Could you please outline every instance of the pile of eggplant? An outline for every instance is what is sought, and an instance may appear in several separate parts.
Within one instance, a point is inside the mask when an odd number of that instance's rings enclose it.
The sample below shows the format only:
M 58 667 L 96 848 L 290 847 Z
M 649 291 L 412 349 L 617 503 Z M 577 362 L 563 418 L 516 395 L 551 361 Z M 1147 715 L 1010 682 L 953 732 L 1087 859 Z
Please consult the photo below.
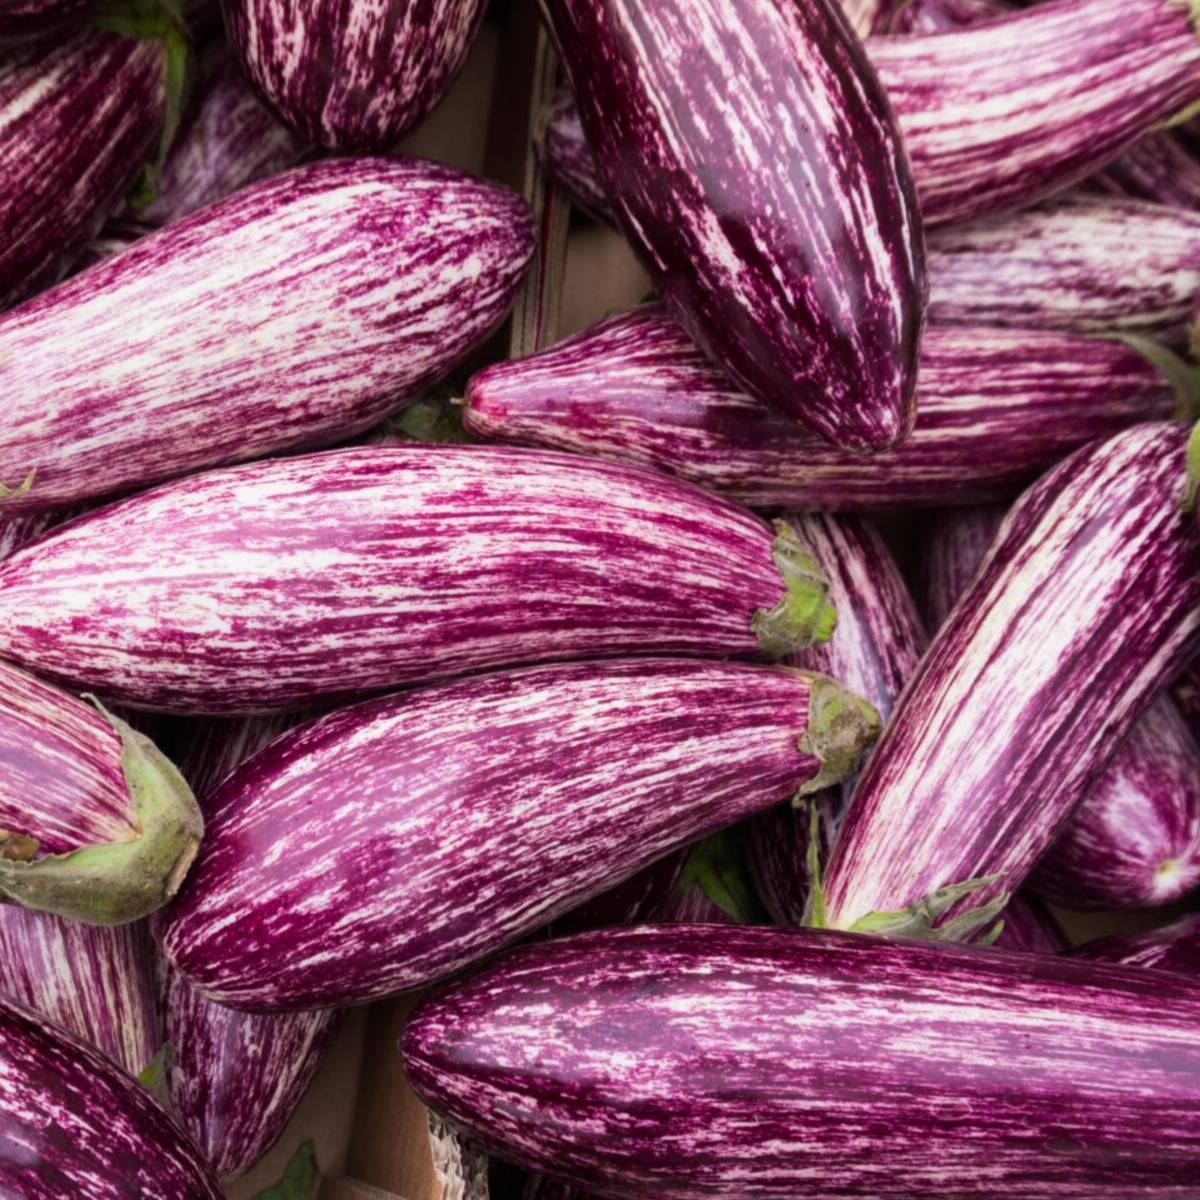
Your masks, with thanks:
M 528 202 L 499 184 L 397 149 L 454 84 L 484 20 L 485 0 L 204 0 L 0 0 L 0 1195 L 18 1200 L 216 1200 L 280 1140 L 349 1007 L 420 991 L 396 1060 L 429 1108 L 435 1165 L 470 1200 L 1189 1200 L 1200 1194 L 1200 255 L 1200 0 L 540 0 L 563 83 L 533 132 L 543 178 L 629 241 L 655 295 L 526 358 L 498 361 L 496 339 L 539 250 Z M 309 1200 L 321 1167 L 305 1144 L 266 1200 Z

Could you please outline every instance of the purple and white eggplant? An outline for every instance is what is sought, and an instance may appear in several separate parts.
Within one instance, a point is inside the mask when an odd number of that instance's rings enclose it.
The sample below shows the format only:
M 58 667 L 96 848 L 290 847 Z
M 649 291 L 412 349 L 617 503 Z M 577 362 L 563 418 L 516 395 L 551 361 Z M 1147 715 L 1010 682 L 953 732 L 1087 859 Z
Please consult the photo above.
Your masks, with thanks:
M 0 906 L 0 995 L 26 1006 L 96 1048 L 135 1077 L 146 1069 L 160 1049 L 160 1034 L 153 979 L 153 952 L 146 921 L 108 927 L 87 925 L 46 913 L 31 912 L 14 903 Z
M 196 803 L 178 771 L 149 740 L 113 714 L 96 708 L 14 667 L 0 663 L 0 761 L 0 898 L 33 909 L 95 924 L 120 924 L 148 915 L 175 893 L 197 850 L 204 826 Z
M 1122 964 L 1176 973 L 1193 979 L 1200 978 L 1200 915 L 1190 914 L 1164 926 L 1145 932 L 1112 936 L 1083 944 L 1072 951 L 1073 958 Z
M 1169 695 L 1161 692 L 1125 737 L 1102 772 L 1088 786 L 1086 795 L 1031 878 L 1030 888 L 1043 897 L 1071 909 L 1118 909 L 1164 905 L 1180 898 L 1200 880 L 1200 748 Z M 924 566 L 925 605 L 931 628 L 939 629 L 975 577 L 1003 521 L 1003 506 L 943 513 L 927 533 Z
M 225 0 L 222 6 L 227 34 L 247 77 L 276 116 L 306 142 L 330 149 L 388 151 L 438 104 L 464 64 L 486 8 L 486 0 L 325 0 L 307 4 L 294 0 Z
M 555 920 L 547 932 L 554 937 L 598 928 L 634 923 L 641 920 L 660 919 L 657 915 L 675 893 L 689 856 L 688 850 L 684 848 L 676 851 Z
M 976 328 L 929 329 L 923 343 L 919 383 L 920 411 L 915 431 L 902 446 L 870 458 L 830 448 L 767 406 L 741 392 L 658 306 L 644 306 L 608 320 L 528 359 L 492 365 L 474 376 L 468 387 L 463 422 L 473 435 L 649 464 L 758 507 L 792 509 L 872 509 L 900 504 L 955 505 L 1002 499 L 1079 446 L 1142 421 L 1171 416 L 1180 405 L 1159 369 L 1128 346 L 1072 334 Z
M 94 5 L 94 0 L 0 0 L 0 47 L 39 38 L 81 21 Z
M 303 707 L 323 697 L 339 697 L 508 664 L 610 654 L 658 652 L 712 656 L 785 655 L 830 632 L 833 615 L 811 557 L 792 535 L 725 501 L 665 477 L 623 465 L 500 447 L 414 445 L 352 449 L 250 464 L 177 481 L 79 518 L 0 563 L 0 652 L 37 670 L 149 707 L 193 713 L 232 713 Z
M 168 118 L 168 68 L 177 60 L 177 43 L 170 40 L 164 17 L 163 37 L 132 38 L 109 30 L 85 29 L 53 43 L 40 43 L 4 57 L 0 67 L 0 173 L 0 309 L 6 308 L 53 280 L 78 258 L 155 152 Z M 5 374 L 21 364 L 5 354 Z
M 135 243 L 128 250 L 0 318 L 6 417 L 0 437 L 0 480 L 11 491 L 2 504 L 5 512 L 74 503 L 211 465 L 339 439 L 367 429 L 443 374 L 506 315 L 532 252 L 532 223 L 525 202 L 505 189 L 436 163 L 382 158 L 321 161 L 260 183 Z
M 1181 1197 L 1200 1190 L 1200 986 L 1165 974 L 1048 956 L 948 947 L 843 934 L 723 925 L 672 925 L 604 931 L 518 950 L 427 997 L 408 1022 L 402 1046 L 407 1077 L 424 1101 L 490 1149 L 524 1167 L 623 1200 L 812 1200 L 945 1198 L 949 1200 L 1106 1200 Z
M 841 823 L 824 877 L 823 923 L 836 927 L 963 938 L 986 926 L 1046 852 L 1149 701 L 1192 655 L 1200 638 L 1200 540 L 1192 515 L 1181 511 L 1188 432 L 1184 425 L 1152 422 L 1080 450 L 1026 492 L 1009 513 L 978 575 L 932 643 L 860 778 Z
M 576 204 L 594 218 L 611 223 L 615 221 L 608 199 L 596 175 L 595 162 L 585 137 L 577 106 L 569 92 L 564 92 L 539 112 L 534 132 L 534 148 L 543 170 L 558 186 L 562 187 Z
M 141 1085 L 102 1054 L 19 1005 L 0 998 L 0 1137 L 7 1151 L 0 1159 L 0 1193 L 25 1200 L 63 1200 L 68 1196 L 94 1200 L 221 1200 L 221 1193 L 195 1149 L 172 1120 Z
M 927 35 L 945 32 L 977 24 L 983 21 L 1009 15 L 1014 7 L 1003 0 L 912 0 L 905 4 L 892 21 L 889 29 L 880 32 Z
M 880 535 L 860 517 L 808 513 L 787 518 L 799 539 L 809 547 L 829 583 L 829 598 L 839 616 L 831 639 L 794 657 L 794 665 L 835 677 L 874 705 L 885 723 L 896 697 L 917 666 L 928 639 L 902 575 Z M 787 804 L 754 817 L 747 825 L 748 860 L 757 892 L 774 920 L 779 924 L 805 925 L 814 805 L 821 839 L 820 854 L 824 859 L 845 802 L 844 785 L 815 797 L 801 809 Z
M 161 172 L 155 197 L 146 205 L 131 208 L 128 216 L 151 225 L 165 225 L 226 197 L 238 189 L 281 172 L 299 162 L 307 146 L 273 117 L 249 88 L 226 44 L 218 38 L 207 46 L 198 68 L 199 80 L 188 111 L 169 150 Z
M 984 324 L 1068 330 L 1085 333 L 1130 333 L 1183 341 L 1200 287 L 1200 214 L 1162 205 L 1072 193 L 1023 212 L 970 225 L 936 230 L 929 235 L 930 321 L 945 324 Z
M 1111 194 L 1154 201 L 1183 210 L 1200 211 L 1200 157 L 1175 135 L 1167 132 L 1145 137 L 1092 181 Z
M 547 666 L 489 675 L 367 702 L 323 717 L 283 735 L 226 780 L 211 801 L 209 835 L 188 887 L 157 928 L 169 961 L 213 1001 L 250 1010 L 279 1011 L 357 1003 L 428 985 L 511 943 L 674 850 L 798 792 L 811 792 L 845 777 L 879 729 L 875 710 L 827 678 L 787 668 L 673 659 L 633 659 Z
M 173 1049 L 166 1072 L 166 1085 L 172 1108 L 217 1175 L 223 1179 L 240 1176 L 274 1145 L 311 1083 L 336 1030 L 341 1015 L 334 1009 L 265 1015 L 240 1012 L 208 1001 L 166 963 L 160 961 L 159 985 L 164 1037 Z M 204 805 L 217 783 L 295 722 L 287 718 L 276 716 L 200 723 L 182 758 L 181 767 Z
M 1017 896 L 1001 912 L 998 932 L 985 931 L 987 943 L 1001 949 L 1026 953 L 1054 955 L 1062 953 L 1067 949 L 1067 942 L 1061 930 L 1047 912 L 1034 901 Z
M 841 447 L 880 450 L 904 440 L 913 425 L 916 366 L 925 300 L 923 241 L 912 180 L 886 96 L 832 0 L 659 0 L 651 7 L 614 0 L 542 0 L 543 11 L 559 48 L 610 205 L 676 319 L 741 386 Z

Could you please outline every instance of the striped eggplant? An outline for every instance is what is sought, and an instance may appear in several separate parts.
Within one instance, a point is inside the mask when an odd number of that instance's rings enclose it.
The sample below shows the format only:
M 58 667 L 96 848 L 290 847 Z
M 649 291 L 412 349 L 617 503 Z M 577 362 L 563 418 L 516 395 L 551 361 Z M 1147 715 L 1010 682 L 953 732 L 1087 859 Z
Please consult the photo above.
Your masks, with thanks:
M 889 30 L 883 32 L 926 35 L 945 32 L 966 27 L 987 20 L 1009 15 L 1014 6 L 1002 0 L 910 0 L 893 19 Z
M 1032 891 L 1070 909 L 1120 909 L 1163 905 L 1180 898 L 1200 880 L 1200 749 L 1171 697 L 1160 692 L 1117 748 L 1104 770 L 1088 784 L 1085 797 L 1029 880 Z M 1003 506 L 943 513 L 927 533 L 924 572 L 926 614 L 932 629 L 939 629 L 974 578 L 1003 521 Z
M 305 166 L 253 186 L 140 240 L 130 248 L 0 319 L 0 355 L 4 362 L 6 417 L 0 437 L 0 480 L 10 488 L 4 511 L 56 506 L 137 486 L 206 466 L 344 438 L 367 429 L 440 376 L 505 317 L 532 252 L 532 223 L 527 207 L 514 193 L 451 168 L 415 159 L 333 159 Z
M 422 121 L 444 96 L 464 63 L 486 9 L 486 0 L 324 0 L 318 3 L 301 3 L 296 0 L 223 0 L 226 32 L 246 75 L 273 113 L 304 141 L 325 148 L 386 152 Z
M 525 1167 L 623 1200 L 849 1200 L 913 1200 L 934 1195 L 945 1200 L 1164 1200 L 1194 1195 L 1200 1188 L 1200 986 L 1190 980 L 1107 964 L 833 933 L 724 925 L 671 925 L 609 930 L 521 949 L 428 996 L 408 1021 L 402 1049 L 408 1079 L 424 1100 L 486 1146 Z
M 564 936 L 576 932 L 645 920 L 658 913 L 675 893 L 688 858 L 688 850 L 684 848 L 674 852 L 596 896 L 554 921 L 548 932 L 555 936 Z
M 941 628 L 977 573 L 1003 522 L 1009 506 L 1005 504 L 945 510 L 935 515 L 924 535 L 917 592 L 920 610 L 928 630 L 935 632 Z
M 865 37 L 870 33 L 883 31 L 889 28 L 898 18 L 906 6 L 908 0 L 838 0 L 837 6 L 842 12 L 855 33 L 860 37 Z
M 838 679 L 873 704 L 885 722 L 903 685 L 915 671 L 928 639 L 900 570 L 877 531 L 860 517 L 809 513 L 788 518 L 799 539 L 810 548 L 829 583 L 829 597 L 839 617 L 830 640 L 796 655 L 794 664 Z M 780 924 L 805 925 L 810 841 L 814 805 L 821 834 L 820 852 L 824 857 L 844 804 L 843 786 L 813 798 L 811 804 L 799 809 L 789 804 L 758 815 L 746 824 L 748 860 L 756 889 L 773 920 Z
M 1074 958 L 1122 964 L 1172 972 L 1195 979 L 1200 976 L 1200 915 L 1190 914 L 1167 925 L 1145 932 L 1112 936 L 1086 943 L 1071 951 Z
M 82 20 L 94 5 L 94 0 L 0 0 L 0 46 L 42 37 Z
M 919 37 L 872 37 L 864 47 L 890 101 L 909 156 L 924 221 L 929 225 L 957 223 L 1025 206 L 1071 186 L 1118 159 L 1148 133 L 1188 112 L 1200 99 L 1200 46 L 1197 42 L 1193 0 L 1052 0 L 980 25 Z M 559 109 L 556 127 L 567 131 L 577 116 Z M 1152 197 L 1167 201 L 1170 192 Z
M 534 148 L 543 170 L 557 184 L 562 187 L 576 204 L 594 218 L 611 223 L 615 221 L 608 199 L 596 175 L 595 162 L 587 143 L 574 99 L 569 92 L 562 92 L 539 112 L 535 125 Z
M 1177 137 L 1167 131 L 1144 138 L 1093 180 L 1103 189 L 1115 195 L 1146 199 L 1194 212 L 1200 211 L 1200 158 Z
M 741 386 L 837 445 L 857 450 L 882 450 L 905 439 L 915 416 L 914 389 L 926 287 L 921 226 L 908 164 L 884 92 L 832 0 L 657 0 L 652 7 L 621 0 L 542 0 L 542 7 L 562 57 L 605 192 L 618 219 L 676 319 Z
M 178 45 L 163 27 L 163 37 L 132 38 L 110 30 L 84 29 L 60 41 L 38 44 L 0 58 L 0 230 L 0 309 L 6 308 L 50 282 L 77 259 L 153 155 L 168 117 L 169 69 L 177 61 Z M 10 358 L 3 347 L 5 370 L 20 369 L 21 357 Z
M 114 714 L 92 706 L 8 664 L 0 663 L 3 691 L 0 718 L 0 899 L 93 924 L 120 924 L 148 915 L 174 894 L 193 860 L 204 828 L 199 810 L 182 777 L 151 741 Z
M 194 989 L 179 973 L 160 961 L 159 991 L 165 1039 L 174 1050 L 166 1074 L 167 1089 L 174 1112 L 215 1173 L 223 1179 L 240 1176 L 274 1145 L 308 1088 L 336 1030 L 341 1015 L 334 1009 L 267 1015 L 248 1014 L 214 1004 Z M 200 722 L 181 760 L 181 768 L 204 804 L 223 778 L 295 722 L 284 716 Z
M 102 1054 L 19 1005 L 0 998 L 0 1138 L 6 1150 L 0 1157 L 0 1194 L 23 1200 L 64 1200 L 68 1197 L 110 1200 L 221 1200 L 221 1192 L 195 1149 L 173 1121 L 144 1088 Z
M 76 520 L 0 563 L 0 652 L 37 670 L 149 707 L 193 713 L 237 713 L 301 707 L 314 701 L 520 662 L 652 651 L 710 656 L 786 654 L 829 630 L 832 614 L 819 573 L 795 536 L 696 488 L 636 468 L 503 447 L 411 445 L 349 449 L 240 466 L 167 484 Z
M 716 834 L 692 846 L 687 855 L 683 871 L 676 885 L 647 919 L 656 923 L 760 923 L 761 913 L 750 877 L 743 861 L 741 833 L 746 829 L 744 824 L 733 831 Z
M 870 458 L 869 470 L 861 456 L 828 448 L 772 410 L 738 391 L 658 306 L 646 306 L 608 320 L 528 359 L 492 365 L 469 382 L 463 421 L 473 435 L 633 461 L 658 467 L 757 507 L 801 509 L 870 509 L 901 504 L 952 505 L 1001 499 L 1082 444 L 1140 421 L 1171 416 L 1177 407 L 1171 391 L 1159 371 L 1130 347 L 1070 334 L 992 329 L 929 329 L 923 344 L 920 377 L 920 413 L 916 430 L 902 447 Z
M 199 81 L 188 110 L 164 163 L 155 197 L 148 204 L 131 208 L 129 215 L 143 223 L 162 226 L 219 200 L 238 189 L 281 172 L 299 162 L 307 146 L 267 111 L 247 84 L 226 44 L 218 38 L 206 47 L 197 71 Z
M 989 944 L 1002 949 L 1027 953 L 1054 955 L 1062 953 L 1067 949 L 1067 942 L 1061 930 L 1050 915 L 1035 900 L 1017 896 L 1012 899 L 1000 915 L 999 930 L 994 936 L 986 936 Z
M 160 1048 L 160 1029 L 154 989 L 152 944 L 145 921 L 113 926 L 88 925 L 47 913 L 31 912 L 14 903 L 0 906 L 0 996 L 23 1005 L 90 1044 L 135 1077 L 151 1064 Z
M 978 575 L 938 634 L 908 685 L 849 802 L 824 875 L 823 921 L 833 927 L 911 932 L 946 938 L 966 937 L 991 920 L 1052 844 L 1145 706 L 1192 654 L 1200 640 L 1200 540 L 1192 514 L 1181 511 L 1188 429 L 1182 424 L 1151 422 L 1080 450 L 1027 491 L 1009 513 Z
M 832 680 L 789 668 L 675 659 L 633 659 L 545 666 L 488 675 L 374 700 L 329 714 L 280 737 L 226 780 L 211 801 L 209 835 L 187 888 L 158 925 L 160 944 L 169 961 L 212 1000 L 249 1010 L 272 1011 L 357 1003 L 424 986 L 518 939 L 673 850 L 795 793 L 815 790 L 845 776 L 879 728 L 875 711 Z
M 1072 193 L 1023 212 L 970 225 L 936 230 L 929 237 L 930 289 L 929 320 L 943 324 L 985 324 L 1095 332 L 1119 332 L 1183 340 L 1200 286 L 1200 213 L 1146 202 Z
M 1177 901 L 1200 884 L 1200 747 L 1169 695 L 1160 693 L 1119 747 L 1103 774 L 1089 786 L 1087 796 L 1030 878 L 1031 890 L 1053 902 L 1075 910 L 1157 907 Z

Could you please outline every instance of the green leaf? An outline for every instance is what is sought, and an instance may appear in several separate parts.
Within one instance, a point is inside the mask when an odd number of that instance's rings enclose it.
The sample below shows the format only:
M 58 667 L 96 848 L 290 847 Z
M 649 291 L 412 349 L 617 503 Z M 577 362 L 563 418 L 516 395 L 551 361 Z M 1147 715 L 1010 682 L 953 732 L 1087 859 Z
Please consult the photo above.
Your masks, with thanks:
M 281 1179 L 275 1184 L 257 1193 L 251 1200 L 310 1200 L 319 1178 L 319 1171 L 314 1144 L 311 1139 L 301 1144 L 287 1166 Z
M 1182 502 L 1182 506 L 1185 512 L 1192 512 L 1195 508 L 1198 489 L 1200 489 L 1200 420 L 1193 428 L 1188 442 L 1186 454 L 1187 482 Z
M 809 842 L 806 854 L 809 892 L 807 897 L 803 923 L 805 927 L 820 929 L 827 928 L 821 852 L 821 822 L 820 801 L 816 796 L 807 800 L 810 812 Z
M 377 428 L 376 434 L 381 440 L 410 441 L 439 444 L 465 444 L 473 440 L 462 424 L 461 400 L 453 396 L 449 389 L 439 389 L 417 399 L 391 415 Z
M 167 1076 L 175 1057 L 175 1049 L 172 1043 L 166 1041 L 159 1048 L 155 1055 L 137 1075 L 137 1081 L 166 1107 L 168 1099 L 167 1086 Z
M 719 833 L 697 843 L 692 847 L 677 886 L 681 891 L 692 885 L 698 886 L 713 903 L 738 922 L 745 924 L 755 923 L 758 913 L 754 896 L 727 834 Z
M 850 926 L 850 931 L 886 935 L 903 936 L 950 942 L 962 941 L 998 916 L 1012 898 L 1008 892 L 1002 892 L 987 904 L 966 910 L 941 925 L 934 925 L 953 905 L 966 896 L 999 880 L 1001 876 L 997 874 L 977 878 L 944 887 L 900 910 L 870 912 Z

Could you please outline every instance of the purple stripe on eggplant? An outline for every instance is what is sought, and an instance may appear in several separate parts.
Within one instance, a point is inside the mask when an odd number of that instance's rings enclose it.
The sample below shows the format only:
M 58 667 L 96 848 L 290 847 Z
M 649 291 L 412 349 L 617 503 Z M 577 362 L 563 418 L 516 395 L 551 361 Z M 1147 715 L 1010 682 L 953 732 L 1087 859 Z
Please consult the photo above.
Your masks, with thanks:
M 848 772 L 879 728 L 875 711 L 833 681 L 787 668 L 666 658 L 546 666 L 494 674 L 372 701 L 336 712 L 283 735 L 226 780 L 211 801 L 208 838 L 185 890 L 157 927 L 160 944 L 173 965 L 216 1002 L 260 1012 L 359 1003 L 429 984 L 524 936 L 674 849 L 800 791 L 827 785 Z
M 1003 522 L 1009 507 L 1006 503 L 993 505 L 948 510 L 935 515 L 924 534 L 917 592 L 920 610 L 927 629 L 935 633 L 941 628 L 975 577 Z
M 173 1121 L 139 1083 L 97 1051 L 9 1000 L 0 999 L 0 1138 L 6 1150 L 0 1158 L 0 1194 L 24 1200 L 64 1200 L 68 1197 L 108 1200 L 220 1200 L 222 1194 L 195 1149 Z
M 509 448 L 416 445 L 352 449 L 245 465 L 177 481 L 75 520 L 0 564 L 0 651 L 39 670 L 144 706 L 191 713 L 231 713 L 302 707 L 317 700 L 522 662 L 654 651 L 708 656 L 784 654 L 812 640 L 814 621 L 830 611 L 794 537 L 719 498 L 653 473 L 617 464 Z
M 1088 785 L 1086 797 L 1074 812 L 1030 880 L 1029 887 L 1043 897 L 1070 909 L 1119 909 L 1163 905 L 1180 898 L 1200 880 L 1200 749 L 1168 694 L 1161 692 L 1125 737 L 1102 772 Z M 942 513 L 927 532 L 923 565 L 925 604 L 931 627 L 938 629 L 976 576 L 1004 518 L 1003 505 L 990 508 Z
M 564 189 L 575 203 L 594 218 L 611 223 L 615 221 L 608 199 L 596 175 L 595 162 L 585 137 L 578 109 L 570 92 L 563 92 L 539 112 L 535 127 L 534 148 L 542 168 L 555 183 Z
M 249 1014 L 212 1003 L 166 963 L 159 960 L 159 988 L 165 1040 L 174 1048 L 166 1078 L 172 1109 L 221 1179 L 237 1177 L 250 1168 L 274 1145 L 313 1080 L 341 1018 L 334 1009 L 265 1015 Z M 181 768 L 205 806 L 223 778 L 294 724 L 295 718 L 280 715 L 198 723 L 181 760 Z
M 843 818 L 824 877 L 825 920 L 830 926 L 968 937 L 1018 888 L 1057 836 L 1149 701 L 1192 656 L 1200 639 L 1200 541 L 1192 516 L 1181 511 L 1188 429 L 1182 424 L 1152 422 L 1082 449 L 1028 490 L 1010 511 L 978 576 L 933 641 L 860 778 Z
M 463 65 L 483 17 L 487 0 L 320 0 L 304 4 L 301 0 L 225 0 L 222 6 L 227 34 L 247 77 L 276 116 L 306 142 L 330 149 L 388 151 L 439 103 Z
M 153 953 L 146 922 L 142 921 L 111 927 L 92 926 L 44 913 L 29 912 L 15 903 L 0 905 L 0 995 L 26 1006 L 95 1047 L 135 1077 L 148 1066 L 160 1048 L 160 1035 L 153 983 Z
M 1067 948 L 1067 942 L 1061 930 L 1050 915 L 1034 900 L 1018 896 L 1012 899 L 1000 915 L 1002 926 L 999 935 L 990 940 L 991 945 L 1004 950 L 1028 953 L 1053 955 L 1063 953 Z
M 6 308 L 52 281 L 84 251 L 153 153 L 163 129 L 167 105 L 164 43 L 158 38 L 129 38 L 113 32 L 87 29 L 52 44 L 40 44 L 6 56 L 0 64 L 0 227 L 5 232 L 0 249 L 0 309 Z M 5 345 L 5 374 L 20 367 L 20 359 L 8 359 Z M 6 383 L 6 405 L 11 394 Z
M 1182 898 L 1200 883 L 1200 747 L 1168 694 L 1163 693 L 1145 711 L 1031 877 L 1029 887 L 1043 898 L 1072 910 L 1098 910 L 1158 907 Z
M 1145 137 L 1091 181 L 1112 194 L 1153 201 L 1194 212 L 1200 211 L 1200 159 L 1176 136 L 1166 131 Z
M 860 451 L 893 447 L 910 432 L 915 413 L 914 388 L 926 290 L 922 230 L 909 168 L 883 89 L 832 0 L 744 0 L 735 7 L 721 0 L 657 0 L 653 7 L 625 0 L 542 0 L 542 7 L 562 57 L 609 203 L 672 312 L 705 351 L 745 388 L 837 445 Z
M 674 894 L 688 858 L 688 850 L 683 847 L 555 920 L 548 932 L 554 936 L 564 936 L 573 933 L 649 919 L 660 912 Z
M 531 358 L 494 365 L 476 374 L 468 386 L 463 423 L 477 436 L 633 461 L 660 468 L 757 507 L 801 509 L 869 509 L 899 505 L 958 505 L 1002 499 L 1081 445 L 1140 421 L 1170 417 L 1178 406 L 1164 378 L 1139 354 L 1124 345 L 1069 334 L 980 328 L 930 329 L 924 339 L 919 382 L 920 412 L 914 433 L 903 446 L 870 458 L 829 448 L 776 412 L 739 391 L 657 306 L 646 306 L 610 319 Z
M 94 5 L 94 0 L 0 0 L 0 46 L 10 50 L 12 44 L 39 38 L 80 22 Z
M 1003 0 L 910 0 L 902 9 L 892 22 L 890 32 L 901 34 L 915 34 L 926 35 L 945 32 L 977 24 L 983 21 L 1009 15 L 1013 6 Z
M 1189 980 L 1101 963 L 829 933 L 751 927 L 673 925 L 603 931 L 516 951 L 426 998 L 407 1024 L 402 1050 L 408 1079 L 424 1100 L 485 1145 L 522 1166 L 624 1200 L 842 1200 L 846 1199 L 1041 1200 L 1182 1200 L 1200 1190 L 1200 987 Z
M 964 226 L 936 230 L 929 236 L 930 321 L 943 324 L 986 324 L 1093 332 L 1123 332 L 1182 341 L 1200 285 L 1200 214 L 1157 204 L 1072 193 L 1019 213 Z
M 259 183 L 134 243 L 129 249 L 0 318 L 6 420 L 0 433 L 0 480 L 14 492 L 2 502 L 5 512 L 69 504 L 213 465 L 345 438 L 365 430 L 446 372 L 506 315 L 533 250 L 532 222 L 525 202 L 505 188 L 420 159 L 325 160 Z
M 0 664 L 0 763 L 0 898 L 34 909 L 96 924 L 119 924 L 148 915 L 173 895 L 192 861 L 204 828 L 195 800 L 178 772 L 151 741 L 120 719 L 8 664 Z
M 916 668 L 929 640 L 899 569 L 878 532 L 862 518 L 848 515 L 806 514 L 787 518 L 800 539 L 809 547 L 829 583 L 829 597 L 839 617 L 830 640 L 796 655 L 794 665 L 835 677 L 875 706 L 885 723 L 897 695 Z M 803 925 L 808 897 L 811 807 L 785 805 L 759 815 L 747 822 L 748 859 L 757 892 L 776 924 Z M 812 799 L 819 808 L 822 862 L 827 854 L 851 782 Z
M 1112 936 L 1086 943 L 1071 950 L 1072 958 L 1122 964 L 1174 973 L 1194 979 L 1200 977 L 1200 915 L 1192 914 L 1183 917 L 1167 925 L 1145 932 Z
M 217 39 L 206 48 L 198 68 L 199 81 L 191 100 L 191 107 L 177 133 L 162 168 L 155 197 L 149 204 L 130 208 L 127 215 L 150 225 L 164 225 L 221 199 L 240 188 L 279 173 L 300 161 L 307 145 L 274 118 L 249 87 L 226 43 Z

